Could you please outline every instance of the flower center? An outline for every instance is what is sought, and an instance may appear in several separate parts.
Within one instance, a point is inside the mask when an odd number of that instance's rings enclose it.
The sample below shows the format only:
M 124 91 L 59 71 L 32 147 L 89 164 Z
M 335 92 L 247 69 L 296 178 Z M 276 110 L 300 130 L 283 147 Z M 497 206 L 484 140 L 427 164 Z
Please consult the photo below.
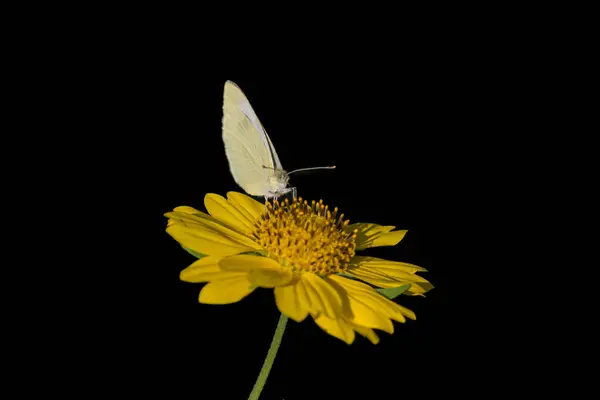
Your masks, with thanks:
M 333 213 L 324 205 L 322 200 L 310 204 L 305 200 L 298 198 L 290 203 L 287 199 L 281 202 L 266 203 L 266 211 L 257 222 L 257 226 L 252 235 L 267 252 L 267 256 L 276 260 L 283 266 L 291 268 L 295 271 L 312 272 L 323 276 L 346 271 L 348 267 L 348 263 L 355 253 L 356 229 L 352 232 L 347 231 L 349 220 L 343 220 L 344 214 L 338 215 L 338 208 L 333 209 Z

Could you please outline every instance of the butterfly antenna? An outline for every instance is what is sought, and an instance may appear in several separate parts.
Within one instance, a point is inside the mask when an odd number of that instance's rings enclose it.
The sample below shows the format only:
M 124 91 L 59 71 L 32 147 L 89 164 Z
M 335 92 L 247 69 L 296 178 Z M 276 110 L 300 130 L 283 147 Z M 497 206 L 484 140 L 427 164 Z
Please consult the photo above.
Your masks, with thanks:
M 299 172 L 302 171 L 314 170 L 323 169 L 334 169 L 337 167 L 335 166 L 323 166 L 319 167 L 314 167 L 297 169 L 292 171 L 287 174 L 290 175 L 293 173 Z

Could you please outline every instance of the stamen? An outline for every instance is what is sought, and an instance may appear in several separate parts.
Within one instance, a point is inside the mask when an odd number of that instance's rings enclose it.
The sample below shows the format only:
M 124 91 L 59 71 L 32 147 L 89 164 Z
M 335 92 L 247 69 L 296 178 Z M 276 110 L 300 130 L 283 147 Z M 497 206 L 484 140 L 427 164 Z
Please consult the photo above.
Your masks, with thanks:
M 348 220 L 343 221 L 343 213 L 337 218 L 338 208 L 334 208 L 332 213 L 322 200 L 309 202 L 300 198 L 290 200 L 286 199 L 281 201 L 274 199 L 273 204 L 266 202 L 266 212 L 257 222 L 255 230 L 250 236 L 256 240 L 266 251 L 268 256 L 278 261 L 282 266 L 291 268 L 298 272 L 310 272 L 325 276 L 347 270 L 349 260 L 354 256 L 356 232 L 347 232 Z

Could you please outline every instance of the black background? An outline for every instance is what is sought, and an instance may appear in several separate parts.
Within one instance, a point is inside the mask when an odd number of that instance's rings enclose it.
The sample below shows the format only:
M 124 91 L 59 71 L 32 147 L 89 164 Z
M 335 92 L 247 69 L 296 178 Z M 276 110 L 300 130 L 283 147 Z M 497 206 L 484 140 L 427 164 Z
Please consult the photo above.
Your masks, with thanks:
M 15 55 L 7 58 L 16 71 L 6 79 L 18 88 L 5 112 L 17 120 L 14 137 L 24 142 L 4 146 L 7 161 L 20 150 L 25 154 L 5 170 L 32 204 L 15 206 L 6 213 L 18 218 L 6 228 L 22 228 L 20 259 L 6 261 L 5 273 L 16 272 L 16 279 L 5 279 L 3 289 L 11 296 L 5 305 L 18 318 L 5 329 L 16 333 L 14 342 L 7 340 L 8 372 L 23 373 L 16 383 L 20 390 L 75 392 L 77 399 L 95 395 L 136 397 L 246 399 L 258 374 L 279 317 L 270 290 L 258 290 L 238 304 L 215 306 L 197 304 L 200 286 L 179 281 L 179 272 L 194 261 L 165 231 L 165 212 L 183 204 L 203 209 L 203 195 L 238 190 L 229 172 L 221 138 L 222 85 L 228 78 L 242 87 L 270 135 L 286 169 L 335 164 L 337 169 L 291 177 L 301 196 L 339 207 L 353 222 L 366 221 L 409 229 L 405 239 L 393 248 L 370 249 L 362 253 L 422 265 L 435 288 L 424 298 L 401 297 L 397 301 L 417 312 L 417 320 L 395 325 L 395 335 L 380 334 L 381 344 L 374 346 L 359 336 L 351 347 L 321 331 L 312 321 L 289 322 L 280 351 L 261 399 L 303 399 L 315 397 L 380 398 L 499 392 L 531 379 L 531 358 L 543 361 L 555 354 L 544 348 L 540 359 L 532 348 L 542 340 L 520 325 L 554 304 L 554 297 L 538 297 L 535 310 L 518 304 L 547 272 L 530 247 L 542 230 L 554 236 L 544 243 L 560 247 L 562 223 L 541 228 L 532 216 L 538 212 L 554 224 L 544 201 L 527 201 L 526 189 L 538 189 L 547 173 L 536 156 L 547 153 L 561 170 L 565 163 L 563 152 L 546 149 L 554 128 L 561 142 L 568 129 L 538 126 L 555 124 L 560 119 L 550 106 L 558 104 L 555 79 L 566 73 L 552 69 L 564 57 L 554 48 L 574 43 L 560 33 L 556 37 L 530 23 L 543 20 L 552 25 L 557 19 L 540 17 L 538 9 L 522 21 L 531 35 L 523 35 L 514 21 L 495 9 L 481 15 L 436 13 L 390 15 L 393 21 L 370 20 L 382 30 L 369 37 L 367 27 L 348 19 L 350 27 L 328 38 L 317 51 L 307 44 L 282 42 L 272 47 L 239 33 L 222 46 L 206 15 L 188 24 L 167 18 L 113 12 L 105 19 L 100 11 L 73 18 L 67 13 L 56 19 L 41 13 L 39 25 L 33 18 L 10 34 Z M 524 251 L 534 259 L 518 270 L 520 254 L 508 255 L 516 246 L 517 233 L 526 237 Z M 525 284 L 524 272 L 535 273 L 533 285 Z M 303 41 L 311 23 L 296 32 Z M 228 54 L 209 54 L 209 47 L 218 47 Z M 280 39 L 275 29 L 268 39 Z M 32 176 L 20 177 L 29 168 Z

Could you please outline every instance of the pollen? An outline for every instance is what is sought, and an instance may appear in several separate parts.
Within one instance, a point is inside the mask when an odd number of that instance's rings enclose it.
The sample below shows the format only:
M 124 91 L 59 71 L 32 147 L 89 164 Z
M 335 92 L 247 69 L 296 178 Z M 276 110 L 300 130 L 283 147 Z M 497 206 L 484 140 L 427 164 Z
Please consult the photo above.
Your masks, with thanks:
M 291 200 L 266 202 L 266 211 L 257 222 L 252 236 L 263 248 L 267 252 L 267 256 L 276 260 L 283 266 L 299 272 L 310 272 L 323 276 L 346 271 L 350 260 L 354 255 L 356 247 L 355 241 L 357 230 L 349 232 L 347 228 L 350 220 L 344 220 L 344 214 L 338 215 L 338 207 L 332 210 L 320 200 L 309 203 L 301 198 Z

